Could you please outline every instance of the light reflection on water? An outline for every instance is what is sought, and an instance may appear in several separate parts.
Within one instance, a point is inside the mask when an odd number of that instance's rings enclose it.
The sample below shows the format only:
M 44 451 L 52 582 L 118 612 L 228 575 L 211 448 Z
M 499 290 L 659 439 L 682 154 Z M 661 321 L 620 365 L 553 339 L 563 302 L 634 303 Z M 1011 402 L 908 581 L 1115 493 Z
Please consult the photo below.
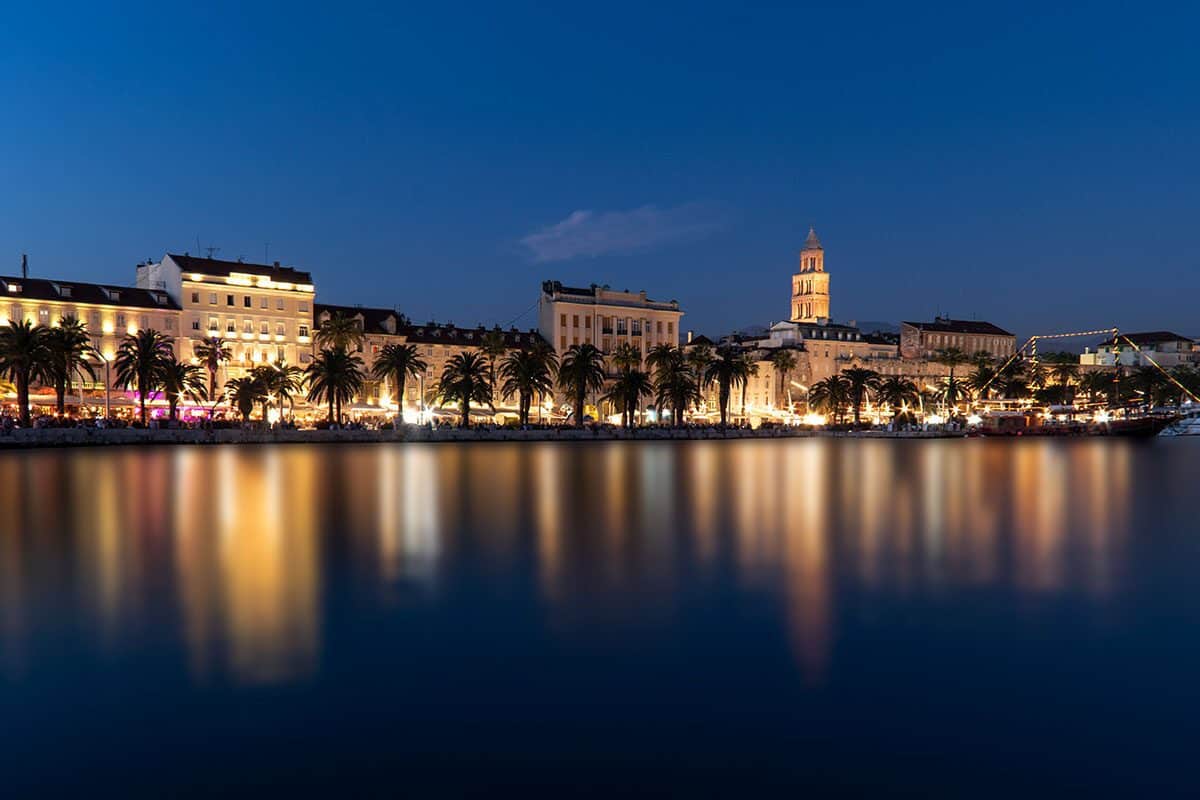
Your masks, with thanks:
M 132 647 L 139 632 L 150 626 L 178 634 L 194 681 L 223 676 L 253 684 L 300 679 L 320 668 L 325 594 L 331 582 L 371 591 L 385 607 L 396 585 L 433 594 L 465 570 L 533 577 L 548 624 L 563 630 L 601 618 L 637 624 L 667 624 L 682 586 L 728 576 L 734 590 L 776 596 L 799 671 L 808 681 L 823 681 L 832 662 L 840 596 L 872 590 L 900 596 L 990 586 L 1021 594 L 1071 592 L 1098 599 L 1120 587 L 1134 486 L 1135 445 L 1120 442 L 1038 443 L 797 441 L 787 442 L 440 447 L 280 448 L 69 451 L 6 455 L 0 462 L 0 632 L 6 673 L 31 669 L 29 639 L 38 626 L 60 625 L 104 651 Z

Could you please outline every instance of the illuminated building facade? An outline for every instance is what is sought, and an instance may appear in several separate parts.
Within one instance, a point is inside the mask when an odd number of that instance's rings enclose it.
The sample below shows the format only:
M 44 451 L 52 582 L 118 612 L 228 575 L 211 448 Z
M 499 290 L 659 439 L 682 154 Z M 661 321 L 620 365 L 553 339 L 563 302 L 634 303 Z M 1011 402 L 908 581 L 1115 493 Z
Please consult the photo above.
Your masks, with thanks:
M 229 378 L 244 374 L 257 365 L 280 361 L 305 368 L 312 359 L 314 285 L 310 273 L 279 265 L 264 265 L 171 254 L 167 254 L 158 262 L 137 265 L 137 286 L 145 289 L 166 292 L 181 309 L 181 327 L 177 335 L 176 352 L 181 360 L 193 357 L 195 344 L 212 337 L 221 337 L 229 344 L 232 357 L 227 366 Z
M 1016 346 L 1015 335 L 989 322 L 969 320 L 955 320 L 948 317 L 936 317 L 933 322 L 901 322 L 900 353 L 904 359 L 928 359 L 940 350 L 954 348 L 973 356 L 978 353 L 985 352 L 997 359 L 1006 359 L 1015 353 Z
M 317 327 L 336 314 L 356 320 L 364 334 L 364 342 L 359 351 L 367 371 L 371 368 L 382 349 L 389 344 L 413 344 L 428 367 L 420 379 L 409 379 L 403 389 L 408 405 L 415 408 L 435 405 L 437 385 L 447 361 L 457 354 L 480 349 L 489 333 L 499 332 L 507 350 L 526 348 L 544 340 L 536 330 L 522 331 L 512 328 L 505 330 L 498 328 L 488 329 L 481 325 L 474 328 L 461 328 L 454 325 L 429 322 L 423 325 L 414 324 L 404 315 L 390 309 L 320 304 L 315 307 L 314 321 Z M 401 394 L 386 382 L 372 378 L 367 381 L 362 401 L 370 405 L 390 405 L 398 402 Z M 498 407 L 501 399 L 496 397 L 495 402 Z
M 26 320 L 49 327 L 57 326 L 62 317 L 74 316 L 85 325 L 96 351 L 111 362 L 124 337 L 144 329 L 155 329 L 171 337 L 179 336 L 181 321 L 181 308 L 165 291 L 150 289 L 23 277 L 0 277 L 0 325 Z M 103 389 L 103 368 L 96 369 L 97 382 L 84 382 L 84 389 Z
M 799 256 L 799 271 L 792 276 L 791 317 L 792 321 L 813 323 L 830 318 L 830 275 L 825 271 L 823 247 L 813 228 L 811 228 Z
M 677 301 L 657 301 L 649 299 L 645 292 L 614 291 L 608 287 L 594 284 L 587 288 L 568 287 L 557 281 L 544 281 L 539 302 L 539 331 L 561 357 L 571 345 L 590 343 L 608 355 L 620 344 L 631 344 L 644 355 L 651 348 L 659 344 L 679 345 L 679 321 L 683 315 Z

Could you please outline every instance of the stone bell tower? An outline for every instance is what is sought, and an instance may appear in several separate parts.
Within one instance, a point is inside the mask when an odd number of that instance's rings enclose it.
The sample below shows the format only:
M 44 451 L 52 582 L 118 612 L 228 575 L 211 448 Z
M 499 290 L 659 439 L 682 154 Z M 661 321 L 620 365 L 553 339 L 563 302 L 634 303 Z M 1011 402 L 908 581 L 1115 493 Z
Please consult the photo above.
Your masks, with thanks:
M 799 270 L 792 278 L 791 320 L 801 322 L 816 322 L 830 317 L 829 276 L 824 267 L 824 250 L 814 230 L 811 227 L 800 253 Z

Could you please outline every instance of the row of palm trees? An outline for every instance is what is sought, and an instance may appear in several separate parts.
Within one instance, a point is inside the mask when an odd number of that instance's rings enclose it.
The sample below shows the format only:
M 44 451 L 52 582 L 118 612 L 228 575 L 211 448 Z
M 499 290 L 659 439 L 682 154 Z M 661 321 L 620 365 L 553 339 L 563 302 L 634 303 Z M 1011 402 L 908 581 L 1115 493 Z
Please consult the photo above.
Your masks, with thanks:
M 97 380 L 91 357 L 99 356 L 83 323 L 74 316 L 64 316 L 53 326 L 34 324 L 30 320 L 12 321 L 0 328 L 0 374 L 13 382 L 16 390 L 21 425 L 27 426 L 32 422 L 29 401 L 31 387 L 36 384 L 54 387 L 58 414 L 65 414 L 65 400 L 77 381 Z M 205 397 L 201 370 L 193 365 L 176 361 L 169 337 L 149 329 L 125 337 L 112 360 L 116 385 L 136 390 L 140 397 L 141 415 L 144 423 L 147 415 L 146 399 L 160 389 L 167 398 L 173 419 L 182 397 Z
M 934 384 L 921 387 L 905 376 L 883 376 L 872 370 L 855 366 L 817 382 L 810 387 L 808 399 L 812 407 L 828 412 L 840 424 L 849 410 L 856 426 L 860 424 L 863 406 L 870 399 L 897 412 L 928 400 L 954 412 L 961 404 L 973 401 L 1032 399 L 1047 404 L 1070 404 L 1081 396 L 1091 403 L 1102 403 L 1110 407 L 1129 405 L 1161 406 L 1181 403 L 1190 395 L 1200 394 L 1200 370 L 1189 366 L 1179 366 L 1167 372 L 1153 366 L 1143 366 L 1127 370 L 1118 368 L 1080 371 L 1077 356 L 1065 353 L 1048 355 L 1039 360 L 1011 359 L 997 366 L 996 360 L 985 352 L 970 356 L 956 348 L 936 352 L 931 360 L 947 366 L 947 373 Z M 965 365 L 974 365 L 965 378 L 955 372 Z

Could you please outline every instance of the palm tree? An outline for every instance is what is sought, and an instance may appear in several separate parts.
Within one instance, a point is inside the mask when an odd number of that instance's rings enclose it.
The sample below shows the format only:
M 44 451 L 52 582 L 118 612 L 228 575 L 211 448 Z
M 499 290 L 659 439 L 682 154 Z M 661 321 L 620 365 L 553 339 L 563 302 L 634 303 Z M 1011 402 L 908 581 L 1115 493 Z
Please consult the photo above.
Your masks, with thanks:
M 997 372 L 990 364 L 977 361 L 975 368 L 967 377 L 966 384 L 976 395 L 981 400 L 986 400 L 989 393 L 993 392 L 996 384 Z
M 418 355 L 417 346 L 410 344 L 388 344 L 382 348 L 371 369 L 372 375 L 380 380 L 393 379 L 397 388 L 397 400 L 400 424 L 404 424 L 404 405 L 408 378 L 418 379 L 428 368 L 427 362 Z
M 779 381 L 778 397 L 782 400 L 786 393 L 788 399 L 787 406 L 790 413 L 792 406 L 790 388 L 790 375 L 797 365 L 797 358 L 791 349 L 780 348 L 771 353 L 771 361 L 776 375 Z
M 955 367 L 971 362 L 971 358 L 967 353 L 956 347 L 938 349 L 933 355 L 931 359 L 948 367 L 949 373 L 942 395 L 952 407 L 956 404 L 958 397 L 961 393 L 961 383 L 955 380 Z
M 162 369 L 162 386 L 169 405 L 169 419 L 173 421 L 177 418 L 177 407 L 182 398 L 186 398 L 199 402 L 207 398 L 207 394 L 204 371 L 201 367 L 184 362 L 179 362 L 173 356 L 164 363 Z
M 294 408 L 293 395 L 301 390 L 304 380 L 304 370 L 294 365 L 288 365 L 284 360 L 274 363 L 258 366 L 252 373 L 253 377 L 259 380 L 268 396 L 264 401 L 263 420 L 268 418 L 266 404 L 269 400 L 269 396 L 273 395 L 278 402 L 279 420 L 283 421 L 283 409 L 285 403 Z
M 704 375 L 709 365 L 715 357 L 713 348 L 709 344 L 701 343 L 690 347 L 687 354 L 687 361 L 695 375 L 700 376 Z M 701 381 L 700 392 L 700 404 L 707 411 L 707 403 L 705 393 L 707 386 L 706 382 Z
M 76 317 L 70 315 L 60 318 L 58 326 L 48 329 L 47 342 L 50 353 L 48 367 L 48 374 L 54 386 L 57 402 L 57 411 L 60 416 L 65 414 L 65 397 L 70 392 L 73 379 L 77 377 L 82 380 L 85 375 L 95 381 L 95 373 L 87 358 L 93 347 L 85 325 Z
M 919 403 L 920 397 L 917 385 L 911 380 L 902 376 L 888 376 L 880 381 L 875 389 L 875 396 L 878 401 L 888 405 L 893 413 L 893 419 L 899 417 L 906 405 Z
M 114 362 L 116 370 L 115 381 L 126 389 L 134 387 L 139 397 L 141 424 L 147 424 L 147 398 L 161 387 L 165 365 L 174 358 L 171 338 L 153 329 L 143 329 L 134 334 L 127 335 L 118 349 Z
M 812 405 L 834 416 L 836 423 L 841 424 L 845 407 L 850 401 L 850 381 L 842 375 L 836 374 L 819 381 L 813 383 L 809 391 L 809 400 Z
M 650 395 L 653 389 L 652 382 L 648 373 L 637 369 L 627 369 L 620 372 L 604 399 L 621 409 L 623 427 L 632 428 L 637 409 L 640 404 L 642 398 Z
M 196 342 L 193 346 L 193 354 L 204 363 L 208 373 L 208 398 L 217 401 L 216 386 L 217 375 L 221 364 L 231 359 L 231 353 L 228 343 L 222 338 L 218 336 L 212 336 Z
M 1111 402 L 1114 394 L 1114 381 L 1117 376 L 1116 372 L 1112 370 L 1093 370 L 1084 373 L 1079 378 L 1079 390 L 1084 393 L 1089 402 L 1095 402 L 1099 397 Z
M 742 358 L 746 364 L 747 374 L 747 379 L 741 383 L 741 411 L 744 418 L 746 415 L 746 396 L 750 377 L 758 377 L 760 370 L 757 354 L 753 351 L 747 351 L 742 353 Z
M 492 400 L 492 389 L 489 380 L 487 364 L 482 356 L 477 352 L 470 351 L 456 354 L 447 361 L 440 379 L 438 392 L 444 401 L 453 401 L 459 404 L 461 412 L 461 427 L 468 428 L 471 403 L 490 404 Z
M 700 401 L 700 378 L 695 374 L 683 353 L 679 348 L 663 344 L 652 347 L 647 356 L 646 362 L 653 370 L 653 376 L 655 405 L 661 409 L 668 407 L 672 409 L 672 424 L 676 426 L 682 424 L 684 413 L 689 404 Z
M 729 347 L 722 347 L 717 350 L 715 358 L 709 363 L 703 374 L 704 385 L 715 383 L 718 388 L 718 402 L 721 428 L 726 428 L 729 402 L 732 389 L 745 384 L 748 379 L 750 366 L 742 354 Z
M 501 391 L 506 396 L 518 395 L 518 414 L 520 425 L 528 425 L 530 410 L 535 397 L 551 393 L 554 387 L 554 380 L 558 367 L 557 358 L 547 346 L 509 351 L 500 369 L 500 376 L 503 380 Z
M 362 345 L 365 338 L 361 324 L 359 320 L 341 312 L 335 312 L 321 323 L 315 335 L 315 343 L 321 350 L 334 349 L 339 349 L 347 352 Z
M 306 370 L 306 377 L 309 388 L 307 398 L 311 402 L 326 401 L 329 406 L 329 422 L 333 422 L 335 418 L 340 424 L 342 417 L 341 409 L 344 402 L 350 402 L 362 387 L 364 378 L 362 361 L 354 354 L 349 353 L 343 348 L 335 347 L 325 348 L 317 355 Z
M 1137 368 L 1131 373 L 1129 382 L 1133 391 L 1142 395 L 1144 403 L 1149 406 L 1159 405 L 1170 386 L 1163 373 L 1156 367 L 1149 365 L 1145 365 Z
M 29 389 L 32 381 L 45 381 L 49 375 L 50 352 L 47 329 L 42 325 L 34 325 L 27 319 L 0 327 L 0 374 L 15 382 L 21 426 L 28 427 L 31 423 L 29 404 Z
M 609 357 L 612 366 L 619 372 L 636 369 L 641 366 L 642 356 L 639 348 L 629 343 L 620 343 L 613 351 Z
M 227 382 L 225 387 L 231 403 L 240 413 L 244 423 L 248 422 L 256 404 L 263 402 L 266 396 L 266 389 L 261 381 L 251 376 L 242 376 Z
M 969 390 L 961 379 L 949 375 L 941 380 L 936 389 L 936 395 L 949 410 L 951 417 L 956 413 L 958 401 L 970 398 Z
M 861 421 L 861 407 L 870 394 L 878 384 L 879 372 L 861 367 L 850 367 L 842 370 L 842 374 L 849 384 L 849 397 L 853 410 L 855 428 L 859 426 Z
M 605 380 L 602 352 L 590 344 L 576 345 L 568 348 L 561 361 L 557 378 L 559 387 L 564 390 L 573 401 L 573 412 L 576 427 L 582 427 L 586 394 L 602 391 Z
M 499 386 L 497 382 L 497 365 L 508 349 L 503 332 L 498 327 L 484 334 L 480 347 L 487 359 L 489 375 L 489 384 L 494 392 Z M 489 401 L 494 409 L 495 402 L 494 398 Z

